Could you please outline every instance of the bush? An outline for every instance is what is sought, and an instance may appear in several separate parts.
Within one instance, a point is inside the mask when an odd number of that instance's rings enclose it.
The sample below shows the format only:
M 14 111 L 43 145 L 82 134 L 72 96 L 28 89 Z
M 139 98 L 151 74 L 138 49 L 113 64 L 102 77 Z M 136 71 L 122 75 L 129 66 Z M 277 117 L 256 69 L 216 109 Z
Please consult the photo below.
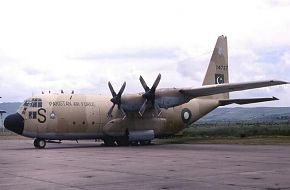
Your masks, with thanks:
M 224 124 L 220 123 L 222 124 L 195 124 L 189 128 L 185 129 L 183 133 L 185 136 L 194 137 L 239 137 L 241 138 L 253 136 L 290 136 L 290 125 L 286 123 L 276 123 L 268 124 L 258 123 L 252 124 L 246 123 L 248 124 L 242 123 L 230 123 Z

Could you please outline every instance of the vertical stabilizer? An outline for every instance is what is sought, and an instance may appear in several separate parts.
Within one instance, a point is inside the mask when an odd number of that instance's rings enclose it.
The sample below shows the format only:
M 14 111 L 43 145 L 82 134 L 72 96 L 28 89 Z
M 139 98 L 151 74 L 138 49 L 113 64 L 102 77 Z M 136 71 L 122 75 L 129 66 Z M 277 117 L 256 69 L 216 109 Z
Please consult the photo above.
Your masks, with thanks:
M 222 35 L 218 37 L 209 65 L 202 85 L 209 85 L 216 84 L 229 83 L 228 66 L 228 56 L 227 41 L 227 37 Z M 223 94 L 218 94 L 205 97 L 205 98 L 216 99 L 229 99 L 229 93 L 221 93 Z

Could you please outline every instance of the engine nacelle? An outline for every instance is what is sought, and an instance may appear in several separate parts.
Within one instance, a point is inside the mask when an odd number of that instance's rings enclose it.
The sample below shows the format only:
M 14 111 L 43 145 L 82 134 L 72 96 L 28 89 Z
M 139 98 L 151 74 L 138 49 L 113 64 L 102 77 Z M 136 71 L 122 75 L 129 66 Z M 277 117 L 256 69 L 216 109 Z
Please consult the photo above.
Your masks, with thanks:
M 128 138 L 129 136 L 129 141 L 146 141 L 153 140 L 154 138 L 154 131 L 152 130 L 144 130 L 140 131 L 129 131 Z
M 110 120 L 103 128 L 104 135 L 114 137 L 121 137 L 127 135 L 128 135 L 130 141 L 135 141 L 140 140 L 138 141 L 145 140 L 150 140 L 154 139 L 155 136 L 157 136 L 165 130 L 164 126 L 165 128 L 166 119 L 162 118 L 158 118 L 138 119 L 140 118 L 134 119 L 130 119 L 115 118 L 117 119 Z

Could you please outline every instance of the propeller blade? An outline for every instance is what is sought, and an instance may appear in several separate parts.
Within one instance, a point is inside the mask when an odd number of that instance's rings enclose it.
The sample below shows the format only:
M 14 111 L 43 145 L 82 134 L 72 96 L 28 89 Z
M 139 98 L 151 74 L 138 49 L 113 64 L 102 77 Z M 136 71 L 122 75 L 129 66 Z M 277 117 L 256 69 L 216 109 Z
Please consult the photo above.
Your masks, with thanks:
M 124 82 L 122 86 L 117 95 L 119 97 L 121 97 L 122 93 L 123 93 L 126 86 L 126 82 Z
M 114 103 L 108 112 L 108 117 L 112 117 L 112 112 L 114 108 L 115 104 Z
M 146 109 L 148 100 L 146 98 L 142 106 L 139 111 L 140 116 L 144 116 L 143 115 Z
M 117 104 L 119 111 L 120 109 L 123 114 L 124 116 L 125 114 L 124 118 L 126 117 L 126 113 L 125 112 L 121 106 L 121 96 L 124 91 L 124 90 L 126 86 L 126 82 L 124 82 L 117 95 L 113 88 L 110 82 L 108 82 L 108 85 L 112 95 L 113 96 L 110 101 L 114 104 L 113 105 L 108 112 L 108 117 L 112 117 L 112 113 L 115 106 L 115 104 L 116 106 Z
M 123 115 L 122 121 L 123 120 L 126 118 L 126 114 L 124 110 L 122 109 L 124 108 L 120 108 L 121 111 Z
M 145 92 L 142 96 L 145 100 L 142 106 L 139 111 L 139 114 L 142 116 L 146 110 L 148 101 L 150 102 L 152 107 L 154 107 L 156 113 L 159 115 L 161 112 L 159 105 L 155 104 L 155 92 L 158 85 L 161 79 L 161 74 L 159 73 L 150 90 L 150 88 L 149 88 L 141 75 L 140 75 L 139 79 L 142 85 L 145 90 Z
M 108 82 L 108 85 L 112 95 L 114 98 L 116 95 L 116 93 L 113 88 L 110 82 Z
M 160 72 L 156 79 L 151 89 L 151 91 L 154 91 L 154 93 L 161 79 L 161 75 Z
M 155 111 L 158 117 L 160 115 L 162 111 L 161 110 L 158 104 L 156 102 L 154 105 Z
M 142 76 L 140 75 L 139 79 L 145 91 L 146 92 L 150 90 Z

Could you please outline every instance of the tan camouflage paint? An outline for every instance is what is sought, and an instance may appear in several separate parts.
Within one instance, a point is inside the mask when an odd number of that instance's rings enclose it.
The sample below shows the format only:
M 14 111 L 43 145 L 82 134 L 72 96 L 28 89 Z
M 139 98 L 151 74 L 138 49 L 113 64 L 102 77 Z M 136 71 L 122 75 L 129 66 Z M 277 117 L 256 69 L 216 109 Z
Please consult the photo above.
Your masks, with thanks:
M 46 118 L 46 123 L 41 123 L 37 121 L 43 119 L 42 115 L 37 114 L 37 119 L 29 119 L 28 116 L 29 111 L 38 111 L 39 108 L 28 107 L 25 114 L 22 113 L 24 107 L 20 106 L 18 113 L 22 115 L 25 120 L 24 133 L 37 131 L 39 134 L 44 133 L 55 133 L 59 134 L 68 133 L 97 133 L 101 136 L 105 134 L 110 134 L 110 132 L 123 134 L 127 127 L 129 131 L 148 130 L 153 130 L 157 134 L 173 134 L 178 132 L 183 129 L 186 125 L 195 121 L 218 106 L 218 101 L 216 100 L 195 99 L 181 106 L 167 109 L 162 109 L 162 113 L 158 116 L 156 116 L 153 110 L 147 110 L 142 118 L 138 113 L 129 113 L 125 119 L 122 119 L 122 114 L 116 107 L 114 110 L 112 119 L 107 117 L 107 113 L 111 106 L 110 97 L 92 95 L 62 94 L 48 94 L 31 97 L 34 98 L 41 98 L 43 103 L 42 107 L 47 111 L 42 113 Z M 72 105 L 76 102 L 93 102 L 94 104 L 90 106 L 53 106 L 49 104 L 52 102 L 64 102 L 67 104 Z M 181 111 L 183 108 L 187 108 L 191 111 L 192 115 L 191 119 L 187 124 L 182 121 Z M 52 111 L 56 115 L 55 119 L 49 118 Z M 110 125 L 110 121 L 114 121 L 114 125 Z M 118 118 L 120 122 L 115 122 Z
M 25 113 L 23 111 L 24 107 L 20 106 L 18 113 L 22 115 L 25 121 L 23 135 L 34 138 L 46 138 L 42 135 L 50 135 L 50 138 L 58 139 L 59 134 L 61 136 L 71 134 L 71 138 L 80 139 L 93 139 L 101 138 L 105 136 L 124 136 L 126 130 L 133 131 L 153 130 L 155 135 L 171 135 L 180 131 L 185 127 L 189 125 L 208 113 L 220 105 L 220 100 L 225 102 L 229 97 L 229 93 L 212 95 L 193 99 L 187 103 L 167 109 L 162 109 L 161 114 L 157 116 L 152 108 L 146 111 L 142 117 L 138 113 L 138 111 L 131 112 L 127 112 L 125 118 L 123 118 L 122 112 L 115 107 L 112 113 L 113 117 L 108 119 L 107 113 L 112 105 L 110 96 L 87 95 L 73 94 L 44 94 L 29 98 L 41 98 L 43 103 L 42 108 L 38 108 L 28 107 Z M 203 83 L 205 85 L 225 83 L 229 83 L 228 67 L 227 38 L 223 36 L 219 36 L 217 41 Z M 156 96 L 177 97 L 180 95 L 179 89 L 169 89 L 156 90 Z M 122 102 L 143 102 L 142 94 L 137 94 L 122 96 Z M 279 81 L 275 84 L 270 81 L 269 84 L 249 84 L 249 88 L 257 88 L 267 86 L 283 84 Z M 39 112 L 36 119 L 29 119 L 28 111 L 34 111 Z M 44 115 L 46 119 L 45 123 L 38 122 L 44 120 Z M 55 118 L 50 117 L 53 112 L 55 114 Z M 141 109 L 138 107 L 131 110 Z M 254 102 L 250 99 L 246 101 Z
M 72 133 L 76 134 L 80 133 L 95 134 L 96 137 L 101 137 L 104 135 L 123 135 L 126 129 L 130 131 L 147 130 L 153 130 L 156 135 L 169 134 L 174 134 L 180 131 L 185 127 L 205 115 L 212 110 L 218 107 L 219 103 L 218 99 L 223 99 L 228 98 L 228 93 L 215 95 L 194 99 L 183 105 L 167 109 L 163 109 L 160 115 L 156 116 L 153 109 L 144 111 L 146 112 L 142 117 L 136 112 L 129 112 L 124 120 L 120 111 L 115 107 L 112 118 L 107 117 L 108 111 L 112 105 L 110 101 L 111 97 L 92 95 L 64 94 L 48 94 L 32 97 L 30 98 L 41 98 L 43 102 L 43 107 L 46 111 L 45 115 L 46 119 L 46 123 L 41 123 L 34 119 L 28 119 L 28 111 L 36 111 L 40 108 L 35 108 L 29 107 L 23 116 L 25 120 L 24 135 L 31 132 L 32 133 L 36 131 L 40 134 L 61 134 Z M 224 82 L 228 82 L 228 69 L 227 40 L 225 36 L 220 36 L 217 40 L 203 84 L 204 85 L 215 84 L 215 73 L 224 74 Z M 167 91 L 166 89 L 161 91 L 156 91 L 156 96 L 176 96 L 180 95 L 178 91 Z M 136 94 L 132 95 L 127 95 L 123 97 L 122 102 L 139 100 L 143 101 L 141 94 Z M 184 122 L 182 112 L 183 108 L 189 108 L 191 116 L 188 121 Z M 84 102 L 88 103 L 92 102 L 94 106 L 75 106 L 75 102 L 79 103 Z M 53 105 L 53 102 L 64 102 L 69 105 L 73 106 Z M 49 117 L 53 111 L 56 116 L 55 120 Z M 19 107 L 18 113 L 22 114 L 23 107 Z M 39 114 L 37 119 L 44 119 Z M 217 65 L 223 69 L 218 69 Z

